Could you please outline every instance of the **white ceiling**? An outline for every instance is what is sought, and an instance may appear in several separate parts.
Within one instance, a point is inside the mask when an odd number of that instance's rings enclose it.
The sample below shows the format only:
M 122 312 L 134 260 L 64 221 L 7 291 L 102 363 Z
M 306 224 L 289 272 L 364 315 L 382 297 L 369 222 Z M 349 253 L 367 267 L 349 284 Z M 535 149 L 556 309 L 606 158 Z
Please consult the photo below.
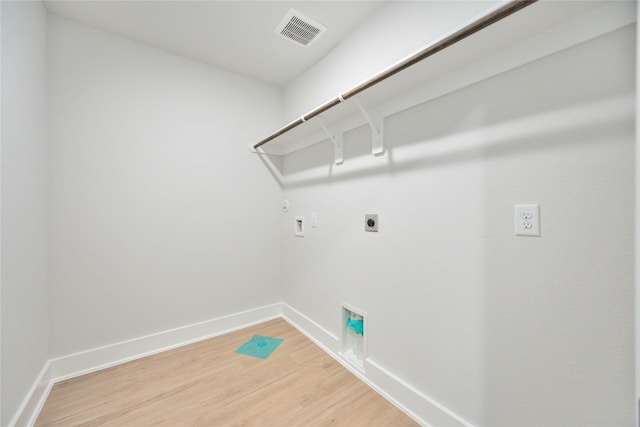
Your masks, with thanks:
M 65 1 L 49 0 L 44 2 L 48 11 L 130 39 L 163 49 L 265 82 L 280 86 L 284 86 L 319 60 L 338 44 L 343 37 L 384 2 L 378 1 L 188 1 L 184 0 L 166 1 Z M 301 47 L 275 34 L 274 30 L 289 8 L 294 8 L 327 27 L 327 31 L 308 48 Z

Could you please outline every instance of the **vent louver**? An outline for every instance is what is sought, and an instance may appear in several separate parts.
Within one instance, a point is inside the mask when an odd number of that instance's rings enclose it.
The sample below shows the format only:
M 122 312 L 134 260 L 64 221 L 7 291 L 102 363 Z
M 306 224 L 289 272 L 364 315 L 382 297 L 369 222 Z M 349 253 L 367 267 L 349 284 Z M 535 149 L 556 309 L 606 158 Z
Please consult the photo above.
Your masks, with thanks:
M 282 37 L 295 43 L 301 46 L 308 47 L 319 38 L 322 33 L 326 30 L 326 27 L 298 11 L 290 8 L 276 28 L 274 32 Z

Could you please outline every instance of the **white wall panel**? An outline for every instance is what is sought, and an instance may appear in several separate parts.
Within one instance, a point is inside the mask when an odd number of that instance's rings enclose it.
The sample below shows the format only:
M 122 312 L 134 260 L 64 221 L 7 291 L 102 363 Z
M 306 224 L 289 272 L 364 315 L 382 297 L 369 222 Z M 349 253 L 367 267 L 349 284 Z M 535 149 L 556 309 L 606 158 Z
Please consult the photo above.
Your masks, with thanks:
M 1 5 L 2 23 L 1 27 L 2 53 L 2 100 L 1 221 L 1 320 L 1 356 L 1 426 L 8 424 L 42 369 L 48 357 L 47 206 L 46 170 L 47 160 L 46 12 L 41 2 L 23 2 L 3 1 Z
M 279 232 L 281 188 L 271 178 L 258 157 L 248 151 L 247 145 L 281 120 L 279 89 L 51 15 L 49 22 L 52 136 L 51 181 L 51 301 L 52 357 L 60 356 L 230 314 L 280 301 L 281 275 L 280 236 Z
M 344 134 L 345 160 L 342 166 L 333 166 L 333 148 L 324 142 L 284 157 L 285 195 L 292 203 L 283 228 L 285 267 L 284 302 L 338 337 L 340 329 L 340 300 L 368 312 L 368 358 L 474 425 L 631 425 L 634 419 L 633 350 L 634 92 L 635 26 L 620 29 L 384 119 L 386 154 L 378 158 L 370 155 L 370 131 L 364 127 Z M 540 203 L 542 237 L 514 237 L 513 204 Z M 307 215 L 317 211 L 319 228 L 310 228 L 303 239 L 292 236 L 292 216 Z M 378 213 L 380 233 L 364 233 L 364 213 Z M 308 74 L 310 88 L 333 84 L 312 69 Z M 291 87 L 288 95 L 300 100 L 315 90 Z M 341 69 L 340 62 L 329 58 L 317 68 Z

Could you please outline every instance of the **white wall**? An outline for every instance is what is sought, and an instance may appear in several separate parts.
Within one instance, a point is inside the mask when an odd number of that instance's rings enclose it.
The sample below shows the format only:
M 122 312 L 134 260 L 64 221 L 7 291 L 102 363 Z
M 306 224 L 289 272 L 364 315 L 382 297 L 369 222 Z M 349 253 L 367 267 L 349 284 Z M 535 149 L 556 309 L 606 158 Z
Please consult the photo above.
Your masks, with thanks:
M 1 425 L 7 425 L 43 367 L 48 357 L 47 256 L 46 128 L 46 12 L 40 2 L 18 2 L 2 1 L 1 6 L 2 73 L 1 190 L 1 319 L 1 405 L 2 410 Z
M 281 121 L 281 92 L 276 88 L 53 16 L 49 18 L 51 142 L 51 354 L 55 357 L 280 301 L 282 274 L 281 259 L 280 210 L 281 188 L 275 183 L 258 157 L 248 151 L 248 143 L 276 127 Z
M 340 336 L 340 300 L 369 313 L 368 348 L 370 359 L 476 426 L 536 425 L 541 426 L 634 425 L 633 327 L 634 115 L 635 27 L 627 27 L 426 103 L 385 119 L 386 156 L 371 157 L 368 129 L 360 128 L 345 135 L 345 164 L 332 167 L 332 148 L 325 142 L 284 157 L 285 195 L 292 204 L 283 227 L 285 243 L 284 301 L 332 333 Z M 541 203 L 542 237 L 528 238 L 513 236 L 513 204 Z M 315 98 L 318 88 L 332 85 L 313 69 L 298 80 L 310 79 L 304 88 L 292 86 L 286 91 L 288 99 Z M 305 238 L 293 237 L 293 216 L 319 214 L 319 228 L 308 228 Z M 364 233 L 364 213 L 379 213 L 380 233 Z M 329 58 L 317 65 L 317 70 L 346 70 L 340 59 Z
M 635 259 L 635 316 L 636 320 L 635 327 L 635 376 L 636 402 L 637 406 L 636 417 L 636 425 L 640 425 L 640 260 L 640 175 L 638 168 L 640 165 L 640 121 L 639 117 L 640 105 L 640 93 L 636 90 L 636 99 L 635 148 L 636 152 L 635 163 L 636 168 L 635 171 L 636 176 L 635 185 Z M 636 31 L 636 88 L 638 88 L 640 84 L 640 33 Z M 640 9 L 636 9 L 637 22 L 640 18 Z

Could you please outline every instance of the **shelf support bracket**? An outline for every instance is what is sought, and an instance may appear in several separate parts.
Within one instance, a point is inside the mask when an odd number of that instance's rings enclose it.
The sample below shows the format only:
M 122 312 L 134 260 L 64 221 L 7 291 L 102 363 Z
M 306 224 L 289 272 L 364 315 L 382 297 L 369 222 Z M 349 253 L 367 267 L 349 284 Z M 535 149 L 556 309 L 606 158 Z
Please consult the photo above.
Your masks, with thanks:
M 376 156 L 384 154 L 383 133 L 383 116 L 377 111 L 369 111 L 365 108 L 357 97 L 353 97 L 354 100 L 371 129 L 372 139 L 372 154 Z
M 320 126 L 331 141 L 334 146 L 334 161 L 336 165 L 342 164 L 344 160 L 343 157 L 343 133 L 339 132 L 331 133 L 319 116 L 316 119 Z
M 257 154 L 263 154 L 263 150 L 254 148 L 254 142 L 249 142 L 248 144 L 248 148 L 250 152 Z M 258 151 L 259 150 L 261 151 Z

